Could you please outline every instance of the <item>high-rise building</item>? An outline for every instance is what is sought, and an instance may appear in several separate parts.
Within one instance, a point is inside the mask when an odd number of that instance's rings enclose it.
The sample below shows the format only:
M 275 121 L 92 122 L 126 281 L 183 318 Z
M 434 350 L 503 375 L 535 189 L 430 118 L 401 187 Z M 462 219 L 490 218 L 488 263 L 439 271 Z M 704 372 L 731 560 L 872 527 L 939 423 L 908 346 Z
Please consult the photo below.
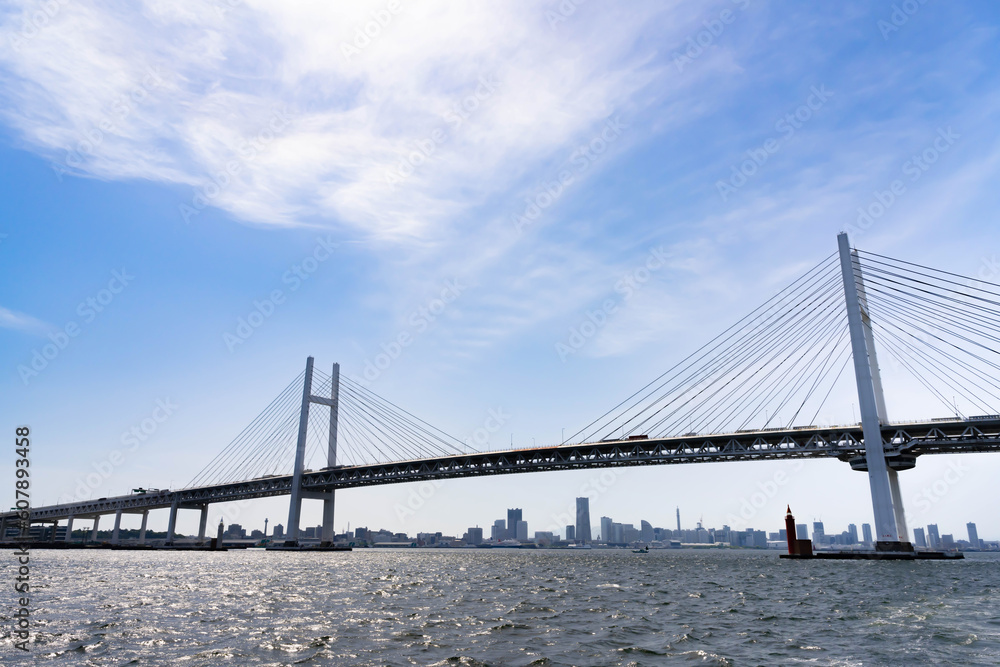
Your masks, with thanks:
M 571 525 L 566 525 L 566 541 L 575 541 L 575 526 Z
M 825 544 L 825 534 L 823 522 L 813 522 L 813 536 L 812 540 L 813 544 L 817 546 Z
M 924 529 L 922 528 L 913 528 L 914 537 L 914 541 L 913 543 L 915 547 L 925 548 L 927 545 Z
M 980 548 L 980 543 L 978 535 L 977 528 L 975 523 L 969 522 L 967 525 L 968 536 L 970 544 L 974 548 Z
M 796 524 L 796 539 L 808 540 L 808 528 L 807 524 Z
M 589 498 L 585 497 L 580 497 L 576 499 L 576 525 L 575 538 L 578 542 L 587 543 L 592 541 L 589 507 Z
M 600 522 L 601 529 L 600 539 L 607 543 L 612 541 L 612 530 L 613 520 L 608 517 L 601 517 Z
M 528 522 L 519 519 L 515 525 L 515 535 L 514 539 L 522 542 L 527 541 L 528 537 Z
M 491 540 L 497 542 L 505 540 L 507 536 L 506 525 L 504 518 L 495 520 L 491 530 Z
M 863 539 L 865 544 L 869 545 L 873 545 L 872 532 L 871 525 L 865 522 L 862 526 Z
M 929 548 L 934 549 L 941 549 L 941 542 L 938 527 L 936 524 L 929 524 L 927 527 L 927 543 Z
M 273 526 L 272 537 L 276 539 L 284 537 L 283 524 L 276 524 Z
M 516 539 L 516 533 L 517 523 L 522 520 L 522 510 L 518 508 L 507 510 L 507 521 L 506 519 L 507 538 L 512 539 Z
M 643 520 L 641 521 L 640 536 L 640 540 L 647 543 L 652 542 L 654 538 L 653 533 L 653 526 L 647 521 Z
M 467 531 L 463 539 L 467 544 L 478 545 L 483 542 L 483 529 L 479 527 L 470 527 Z
M 859 542 L 857 526 L 853 523 L 848 525 L 849 544 L 853 545 Z

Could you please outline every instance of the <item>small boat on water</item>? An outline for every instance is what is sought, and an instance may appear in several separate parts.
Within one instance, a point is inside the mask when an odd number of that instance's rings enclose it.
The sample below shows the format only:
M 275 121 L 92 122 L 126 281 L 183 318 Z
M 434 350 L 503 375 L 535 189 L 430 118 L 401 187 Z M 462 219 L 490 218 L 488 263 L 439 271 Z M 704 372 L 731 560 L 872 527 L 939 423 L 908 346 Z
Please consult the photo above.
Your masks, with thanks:
M 646 546 L 645 547 L 638 549 L 634 549 L 633 548 L 632 553 L 647 553 L 649 552 L 649 548 L 650 547 Z

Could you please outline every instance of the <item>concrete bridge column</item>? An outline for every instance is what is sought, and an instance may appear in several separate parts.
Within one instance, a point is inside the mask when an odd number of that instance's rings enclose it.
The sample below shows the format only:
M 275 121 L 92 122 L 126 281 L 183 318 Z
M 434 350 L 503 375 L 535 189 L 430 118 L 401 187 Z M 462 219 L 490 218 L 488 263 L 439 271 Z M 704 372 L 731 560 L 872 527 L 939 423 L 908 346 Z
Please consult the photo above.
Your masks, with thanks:
M 327 466 L 332 467 L 337 465 L 337 447 L 339 412 L 339 379 L 340 371 L 339 364 L 335 363 L 332 368 L 329 432 Z M 331 490 L 323 500 L 323 515 L 321 541 L 321 545 L 333 545 L 335 533 L 334 525 L 335 492 Z
M 166 544 L 169 545 L 173 544 L 177 513 L 179 506 L 179 500 L 175 497 L 171 504 L 167 535 L 166 540 Z
M 111 543 L 115 545 L 120 544 L 120 526 L 122 515 L 122 509 L 117 509 L 115 516 L 115 521 Z
M 50 539 L 49 541 L 54 542 L 56 541 L 56 537 L 58 525 L 58 521 L 54 521 L 52 524 Z
M 64 537 L 64 541 L 68 542 L 72 542 L 72 533 L 74 520 L 74 516 L 70 515 L 67 519 L 66 533 Z
M 142 520 L 139 537 L 139 544 L 143 545 L 145 544 L 147 524 L 148 514 L 148 510 L 142 512 Z
M 286 531 L 286 545 L 293 546 L 298 543 L 299 526 L 302 498 L 302 482 L 308 425 L 308 418 L 312 384 L 313 366 L 314 360 L 311 356 L 307 358 L 298 434 L 291 487 L 289 514 Z
M 7 525 L 8 517 L 0 517 L 0 541 L 5 541 L 6 537 Z
M 94 518 L 93 528 L 92 529 L 90 541 L 92 542 L 96 542 L 98 538 L 98 526 L 99 528 L 100 515 L 96 515 Z
M 198 542 L 199 546 L 205 542 L 209 506 L 207 504 L 200 507 L 200 516 L 199 527 Z

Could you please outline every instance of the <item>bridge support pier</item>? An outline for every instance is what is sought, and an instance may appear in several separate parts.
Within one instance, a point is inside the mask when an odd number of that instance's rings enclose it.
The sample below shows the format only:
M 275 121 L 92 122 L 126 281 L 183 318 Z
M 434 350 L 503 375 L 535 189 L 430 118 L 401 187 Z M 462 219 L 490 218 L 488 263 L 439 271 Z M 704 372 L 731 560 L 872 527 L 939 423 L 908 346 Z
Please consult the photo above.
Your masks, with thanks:
M 90 539 L 91 542 L 96 542 L 98 538 L 98 531 L 100 519 L 100 515 L 95 515 Z
M 319 493 L 304 491 L 303 484 L 304 464 L 310 404 L 315 403 L 328 406 L 330 410 L 330 419 L 327 461 L 327 467 L 336 466 L 339 405 L 339 381 L 340 373 L 339 364 L 333 364 L 331 378 L 331 396 L 328 398 L 312 395 L 313 357 L 307 359 L 295 460 L 292 479 L 288 525 L 286 529 L 286 546 L 297 546 L 301 513 L 302 500 L 306 498 L 322 499 L 323 503 L 323 517 L 321 535 L 321 544 L 327 546 L 332 545 L 335 536 L 334 525 L 335 491 Z
M 207 504 L 200 507 L 200 513 L 198 543 L 200 545 L 204 544 L 205 540 L 209 507 Z
M 905 521 L 897 473 L 889 469 L 886 463 L 881 425 L 888 422 L 862 273 L 857 253 L 851 250 L 847 233 L 840 233 L 838 237 L 839 252 L 859 401 L 865 450 L 876 528 L 876 548 L 880 550 L 912 550 L 905 532 Z
M 0 542 L 6 541 L 7 523 L 8 518 L 5 516 L 0 518 Z
M 74 516 L 70 515 L 67 519 L 66 534 L 65 532 L 64 541 L 67 542 L 72 542 L 72 535 L 74 520 Z
M 111 544 L 116 545 L 120 544 L 120 527 L 122 516 L 122 509 L 117 509 L 115 516 L 115 522 L 111 540 Z
M 174 540 L 174 536 L 176 524 L 177 513 L 179 506 L 179 500 L 175 497 L 171 503 L 166 540 L 165 545 L 172 545 Z
M 142 512 L 142 517 L 141 526 L 140 530 L 138 543 L 141 545 L 145 545 L 148 514 L 148 510 Z

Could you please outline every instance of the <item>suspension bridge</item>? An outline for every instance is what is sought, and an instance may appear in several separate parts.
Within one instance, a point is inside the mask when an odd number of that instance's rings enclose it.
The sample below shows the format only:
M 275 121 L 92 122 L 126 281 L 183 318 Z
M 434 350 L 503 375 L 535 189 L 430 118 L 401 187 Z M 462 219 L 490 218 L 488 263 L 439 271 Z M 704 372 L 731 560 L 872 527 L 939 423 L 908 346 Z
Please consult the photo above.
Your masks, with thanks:
M 477 451 L 347 377 L 333 364 L 329 374 L 315 367 L 311 356 L 302 372 L 185 487 L 60 504 L 0 514 L 0 536 L 15 522 L 23 532 L 33 523 L 50 526 L 53 539 L 59 521 L 67 522 L 66 539 L 70 541 L 74 520 L 90 520 L 95 541 L 101 517 L 114 516 L 112 543 L 118 543 L 123 514 L 141 514 L 140 544 L 144 542 L 148 515 L 151 510 L 169 509 L 167 544 L 172 544 L 179 510 L 199 511 L 199 541 L 204 541 L 210 504 L 284 495 L 290 496 L 286 546 L 297 546 L 303 500 L 322 500 L 322 544 L 333 544 L 335 493 L 338 489 L 440 479 L 604 467 L 833 457 L 869 475 L 878 550 L 911 551 L 899 483 L 899 472 L 913 468 L 922 455 L 1000 451 L 1000 285 L 852 248 L 846 234 L 840 234 L 836 251 L 719 335 L 559 444 L 497 451 Z M 889 420 L 875 343 L 910 379 L 944 407 L 946 417 L 904 422 Z M 836 387 L 850 376 L 852 368 L 861 421 L 838 426 L 815 425 Z

